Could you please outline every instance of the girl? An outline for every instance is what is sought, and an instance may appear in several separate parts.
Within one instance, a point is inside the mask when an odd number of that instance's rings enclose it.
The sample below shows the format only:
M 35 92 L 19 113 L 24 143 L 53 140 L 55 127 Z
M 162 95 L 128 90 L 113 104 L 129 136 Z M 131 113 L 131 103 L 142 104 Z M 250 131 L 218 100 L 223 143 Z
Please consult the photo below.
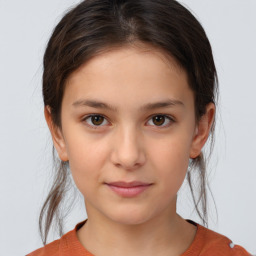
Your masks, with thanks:
M 45 108 L 44 113 L 56 150 L 61 161 L 52 188 L 42 209 L 39 223 L 44 246 L 27 255 L 31 256 L 48 255 L 94 255 L 98 256 L 133 255 L 185 256 L 190 255 L 250 255 L 243 247 L 233 244 L 230 239 L 207 228 L 191 220 L 184 219 L 176 213 L 177 193 L 187 175 L 197 211 L 205 226 L 207 226 L 205 160 L 202 149 L 208 138 L 213 138 L 215 123 L 217 89 L 217 76 L 210 44 L 202 27 L 192 14 L 180 4 L 174 0 L 85 0 L 66 14 L 56 27 L 49 41 L 44 57 L 43 90 Z M 58 215 L 61 201 L 67 188 L 69 170 L 78 189 L 83 195 L 88 218 L 77 224 L 73 230 L 62 235 L 62 221 Z M 46 245 L 47 234 L 55 216 L 59 221 L 61 238 Z M 191 178 L 197 170 L 199 174 L 201 183 L 200 197 L 196 200 Z

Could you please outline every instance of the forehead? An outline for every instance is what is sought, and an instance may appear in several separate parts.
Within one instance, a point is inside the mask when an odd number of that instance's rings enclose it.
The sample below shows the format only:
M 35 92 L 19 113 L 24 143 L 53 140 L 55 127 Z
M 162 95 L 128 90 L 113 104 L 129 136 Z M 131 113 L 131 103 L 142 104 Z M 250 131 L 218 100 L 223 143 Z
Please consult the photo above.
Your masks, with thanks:
M 104 97 L 104 99 L 121 103 L 127 101 L 134 104 L 140 101 L 145 103 L 151 99 L 159 100 L 159 98 L 169 95 L 171 98 L 182 101 L 187 93 L 191 93 L 187 81 L 187 74 L 177 63 L 172 57 L 155 48 L 137 47 L 125 47 L 121 48 L 109 50 L 91 59 L 70 75 L 66 85 L 64 96 L 77 101 L 82 97 L 97 96 Z
M 157 72 L 158 69 L 160 69 L 164 72 L 170 72 L 177 73 L 177 75 L 183 74 L 187 75 L 186 72 L 176 60 L 175 58 L 161 49 L 141 42 L 138 42 L 131 45 L 120 47 L 111 47 L 104 49 L 98 54 L 93 57 L 87 61 L 76 70 L 68 77 L 67 82 L 69 83 L 73 81 L 78 78 L 77 73 L 83 73 L 88 75 L 96 73 L 98 75 L 100 71 L 116 68 L 120 70 L 120 65 L 124 64 L 135 63 L 141 63 L 143 68 L 147 68 L 150 72 L 150 68 Z

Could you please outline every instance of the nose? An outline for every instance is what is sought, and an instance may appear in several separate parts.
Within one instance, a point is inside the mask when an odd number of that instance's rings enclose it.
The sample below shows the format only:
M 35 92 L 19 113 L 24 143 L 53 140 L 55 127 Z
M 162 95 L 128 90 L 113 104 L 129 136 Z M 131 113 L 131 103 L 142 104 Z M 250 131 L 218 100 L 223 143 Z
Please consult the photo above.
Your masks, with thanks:
M 143 165 L 144 165 L 146 158 L 145 153 L 143 147 L 143 139 L 141 134 L 137 131 L 136 132 L 136 128 L 129 128 L 125 127 L 127 128 L 120 129 L 116 132 L 115 137 L 112 142 L 114 142 L 111 158 L 112 161 L 117 167 L 132 171 L 133 170 L 137 169 Z

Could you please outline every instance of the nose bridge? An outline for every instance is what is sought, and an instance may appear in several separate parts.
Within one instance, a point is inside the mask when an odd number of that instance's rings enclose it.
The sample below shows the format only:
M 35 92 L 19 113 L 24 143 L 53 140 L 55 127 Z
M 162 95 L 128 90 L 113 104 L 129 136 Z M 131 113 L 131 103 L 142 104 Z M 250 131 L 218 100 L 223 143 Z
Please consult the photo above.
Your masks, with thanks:
M 116 164 L 126 169 L 133 169 L 143 164 L 145 160 L 145 157 L 143 149 L 143 138 L 141 133 L 138 127 L 137 128 L 135 124 L 126 125 L 128 124 L 120 126 L 116 131 L 115 136 L 114 142 L 115 141 L 114 151 L 113 154 L 114 154 L 113 159 L 115 163 Z

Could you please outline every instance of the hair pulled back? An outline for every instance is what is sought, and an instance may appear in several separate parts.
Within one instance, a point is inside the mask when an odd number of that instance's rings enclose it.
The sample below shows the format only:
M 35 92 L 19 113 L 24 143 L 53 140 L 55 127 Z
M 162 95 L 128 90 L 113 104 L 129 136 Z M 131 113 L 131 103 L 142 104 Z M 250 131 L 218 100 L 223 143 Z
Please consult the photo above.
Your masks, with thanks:
M 61 105 L 66 82 L 70 74 L 90 59 L 108 50 L 140 43 L 146 44 L 162 51 L 168 56 L 173 57 L 180 66 L 187 72 L 189 85 L 194 92 L 195 102 L 195 115 L 197 122 L 205 112 L 207 104 L 211 102 L 215 104 L 218 90 L 217 74 L 209 41 L 202 27 L 195 17 L 184 7 L 174 0 L 85 0 L 65 14 L 52 33 L 44 55 L 43 92 L 44 105 L 50 107 L 53 124 L 61 129 Z M 59 225 L 59 235 L 63 235 L 62 227 L 63 219 L 59 210 L 64 196 L 67 191 L 70 177 L 66 163 L 54 159 L 57 166 L 54 181 L 48 196 L 41 210 L 39 221 L 39 227 L 42 240 L 45 245 L 48 233 L 55 217 Z M 187 174 L 187 178 L 196 210 L 203 223 L 207 227 L 207 214 L 205 158 L 202 153 L 196 158 L 191 160 L 190 169 Z M 199 172 L 198 176 L 200 181 L 197 199 L 191 178 L 192 169 Z M 211 139 L 213 139 L 215 121 L 211 129 Z

